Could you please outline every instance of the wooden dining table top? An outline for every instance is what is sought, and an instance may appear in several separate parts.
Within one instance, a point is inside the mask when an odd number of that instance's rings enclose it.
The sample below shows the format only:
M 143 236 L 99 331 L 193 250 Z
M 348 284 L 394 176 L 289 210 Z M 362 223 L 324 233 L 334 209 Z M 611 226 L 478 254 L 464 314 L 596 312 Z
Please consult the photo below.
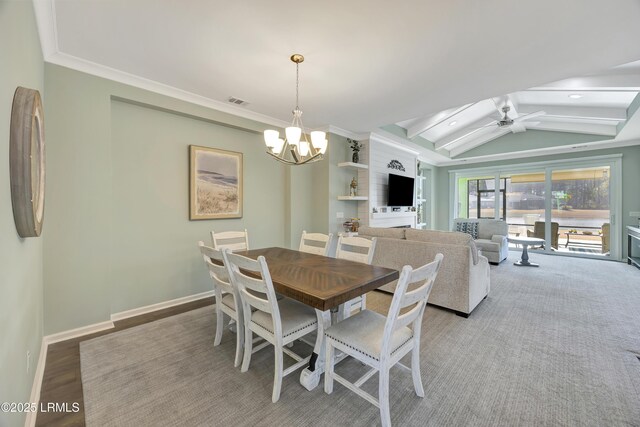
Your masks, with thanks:
M 236 253 L 253 259 L 264 256 L 267 262 L 275 290 L 281 294 L 323 311 L 329 310 L 399 278 L 399 274 L 397 270 L 297 251 L 290 249 L 275 247 L 236 252 Z

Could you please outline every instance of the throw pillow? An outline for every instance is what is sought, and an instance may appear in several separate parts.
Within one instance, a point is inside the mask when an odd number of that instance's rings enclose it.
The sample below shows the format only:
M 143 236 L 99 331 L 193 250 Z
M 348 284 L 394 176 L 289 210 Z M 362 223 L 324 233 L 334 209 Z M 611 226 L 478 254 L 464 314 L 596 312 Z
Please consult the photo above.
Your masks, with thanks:
M 458 222 L 456 225 L 456 231 L 462 232 L 465 233 L 470 234 L 474 240 L 478 238 L 478 222 L 474 222 L 470 221 L 468 222 Z

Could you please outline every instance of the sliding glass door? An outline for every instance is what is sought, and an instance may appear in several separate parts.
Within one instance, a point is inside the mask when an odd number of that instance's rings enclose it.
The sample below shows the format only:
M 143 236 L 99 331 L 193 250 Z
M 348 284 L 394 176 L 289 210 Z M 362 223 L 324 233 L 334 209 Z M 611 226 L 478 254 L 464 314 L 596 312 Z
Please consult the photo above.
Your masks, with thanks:
M 611 220 L 610 191 L 610 166 L 602 166 L 589 168 L 553 170 L 551 175 L 552 197 L 551 219 L 552 247 L 556 250 L 563 252 L 610 256 L 610 224 Z
M 559 161 L 510 167 L 500 170 L 486 168 L 456 172 L 451 181 L 454 189 L 454 216 L 465 218 L 500 218 L 508 223 L 510 236 L 521 236 L 537 237 L 545 240 L 545 244 L 533 249 L 547 253 L 593 257 L 612 257 L 619 260 L 621 239 L 620 228 L 615 226 L 616 213 L 621 207 L 619 188 L 621 165 L 620 156 L 607 156 L 603 158 L 585 159 L 578 161 Z

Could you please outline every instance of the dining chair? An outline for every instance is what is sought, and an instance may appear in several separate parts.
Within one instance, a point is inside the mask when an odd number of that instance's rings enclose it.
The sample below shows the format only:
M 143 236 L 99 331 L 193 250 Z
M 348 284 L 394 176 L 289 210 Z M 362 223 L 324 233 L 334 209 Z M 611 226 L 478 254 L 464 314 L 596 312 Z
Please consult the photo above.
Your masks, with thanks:
M 367 264 L 371 264 L 376 246 L 377 238 L 368 239 L 355 236 L 349 237 L 341 235 L 339 236 L 336 252 L 336 258 L 348 260 Z M 366 310 L 366 295 L 362 295 L 343 304 L 341 318 L 345 318 L 350 316 L 354 308 L 360 306 L 360 310 Z
M 244 251 L 250 250 L 249 249 L 248 233 L 246 229 L 243 231 L 229 231 L 216 233 L 215 231 L 211 231 L 211 236 L 214 249 L 218 249 L 219 250 L 227 248 L 233 252 Z
M 253 349 L 253 333 L 261 337 L 274 346 L 275 362 L 274 382 L 272 396 L 272 402 L 278 402 L 280 395 L 283 377 L 308 364 L 310 357 L 302 357 L 285 346 L 318 329 L 317 317 L 314 309 L 297 301 L 287 298 L 277 300 L 270 273 L 265 259 L 262 255 L 256 260 L 232 253 L 225 249 L 223 255 L 232 281 L 238 289 L 243 308 L 245 332 L 244 342 L 245 346 L 241 372 L 246 372 L 249 368 L 252 353 L 260 349 L 263 345 Z M 297 362 L 285 369 L 283 365 L 283 354 L 287 354 Z M 257 274 L 258 278 L 252 276 Z
M 214 342 L 214 346 L 218 346 L 221 342 L 224 325 L 224 314 L 228 315 L 236 325 L 236 350 L 234 366 L 240 366 L 243 352 L 243 345 L 244 335 L 242 309 L 239 295 L 237 290 L 230 281 L 228 270 L 225 265 L 221 251 L 207 246 L 201 240 L 198 244 L 213 283 L 216 307 L 216 332 Z
M 387 317 L 369 310 L 364 310 L 329 328 L 325 332 L 326 343 L 325 350 L 325 379 L 324 388 L 327 395 L 332 393 L 334 380 L 338 382 L 379 408 L 383 427 L 391 426 L 389 400 L 389 372 L 391 367 L 397 364 L 411 372 L 416 396 L 425 397 L 420 370 L 420 340 L 422 320 L 428 298 L 444 256 L 438 252 L 433 262 L 416 269 L 407 265 L 402 269 Z M 372 368 L 353 384 L 334 372 L 334 360 L 335 348 Z M 361 389 L 362 385 L 377 372 L 379 373 L 378 399 Z M 411 351 L 411 369 L 399 361 Z M 412 284 L 412 291 L 407 291 L 408 284 Z M 400 314 L 401 309 L 405 309 L 404 313 Z
M 314 254 L 327 256 L 330 250 L 333 237 L 332 232 L 327 235 L 319 233 L 308 233 L 303 229 L 299 247 L 299 251 Z

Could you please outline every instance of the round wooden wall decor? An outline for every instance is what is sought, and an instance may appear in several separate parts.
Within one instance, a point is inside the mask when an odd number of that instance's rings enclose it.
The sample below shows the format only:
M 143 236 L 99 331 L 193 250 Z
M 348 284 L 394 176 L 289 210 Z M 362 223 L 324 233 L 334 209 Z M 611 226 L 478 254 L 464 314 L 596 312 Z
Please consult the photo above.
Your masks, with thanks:
M 41 235 L 44 211 L 45 169 L 44 117 L 40 93 L 36 90 L 18 87 L 15 92 L 12 107 L 10 137 L 10 169 L 11 193 L 14 219 L 18 233 L 22 237 L 36 237 Z

